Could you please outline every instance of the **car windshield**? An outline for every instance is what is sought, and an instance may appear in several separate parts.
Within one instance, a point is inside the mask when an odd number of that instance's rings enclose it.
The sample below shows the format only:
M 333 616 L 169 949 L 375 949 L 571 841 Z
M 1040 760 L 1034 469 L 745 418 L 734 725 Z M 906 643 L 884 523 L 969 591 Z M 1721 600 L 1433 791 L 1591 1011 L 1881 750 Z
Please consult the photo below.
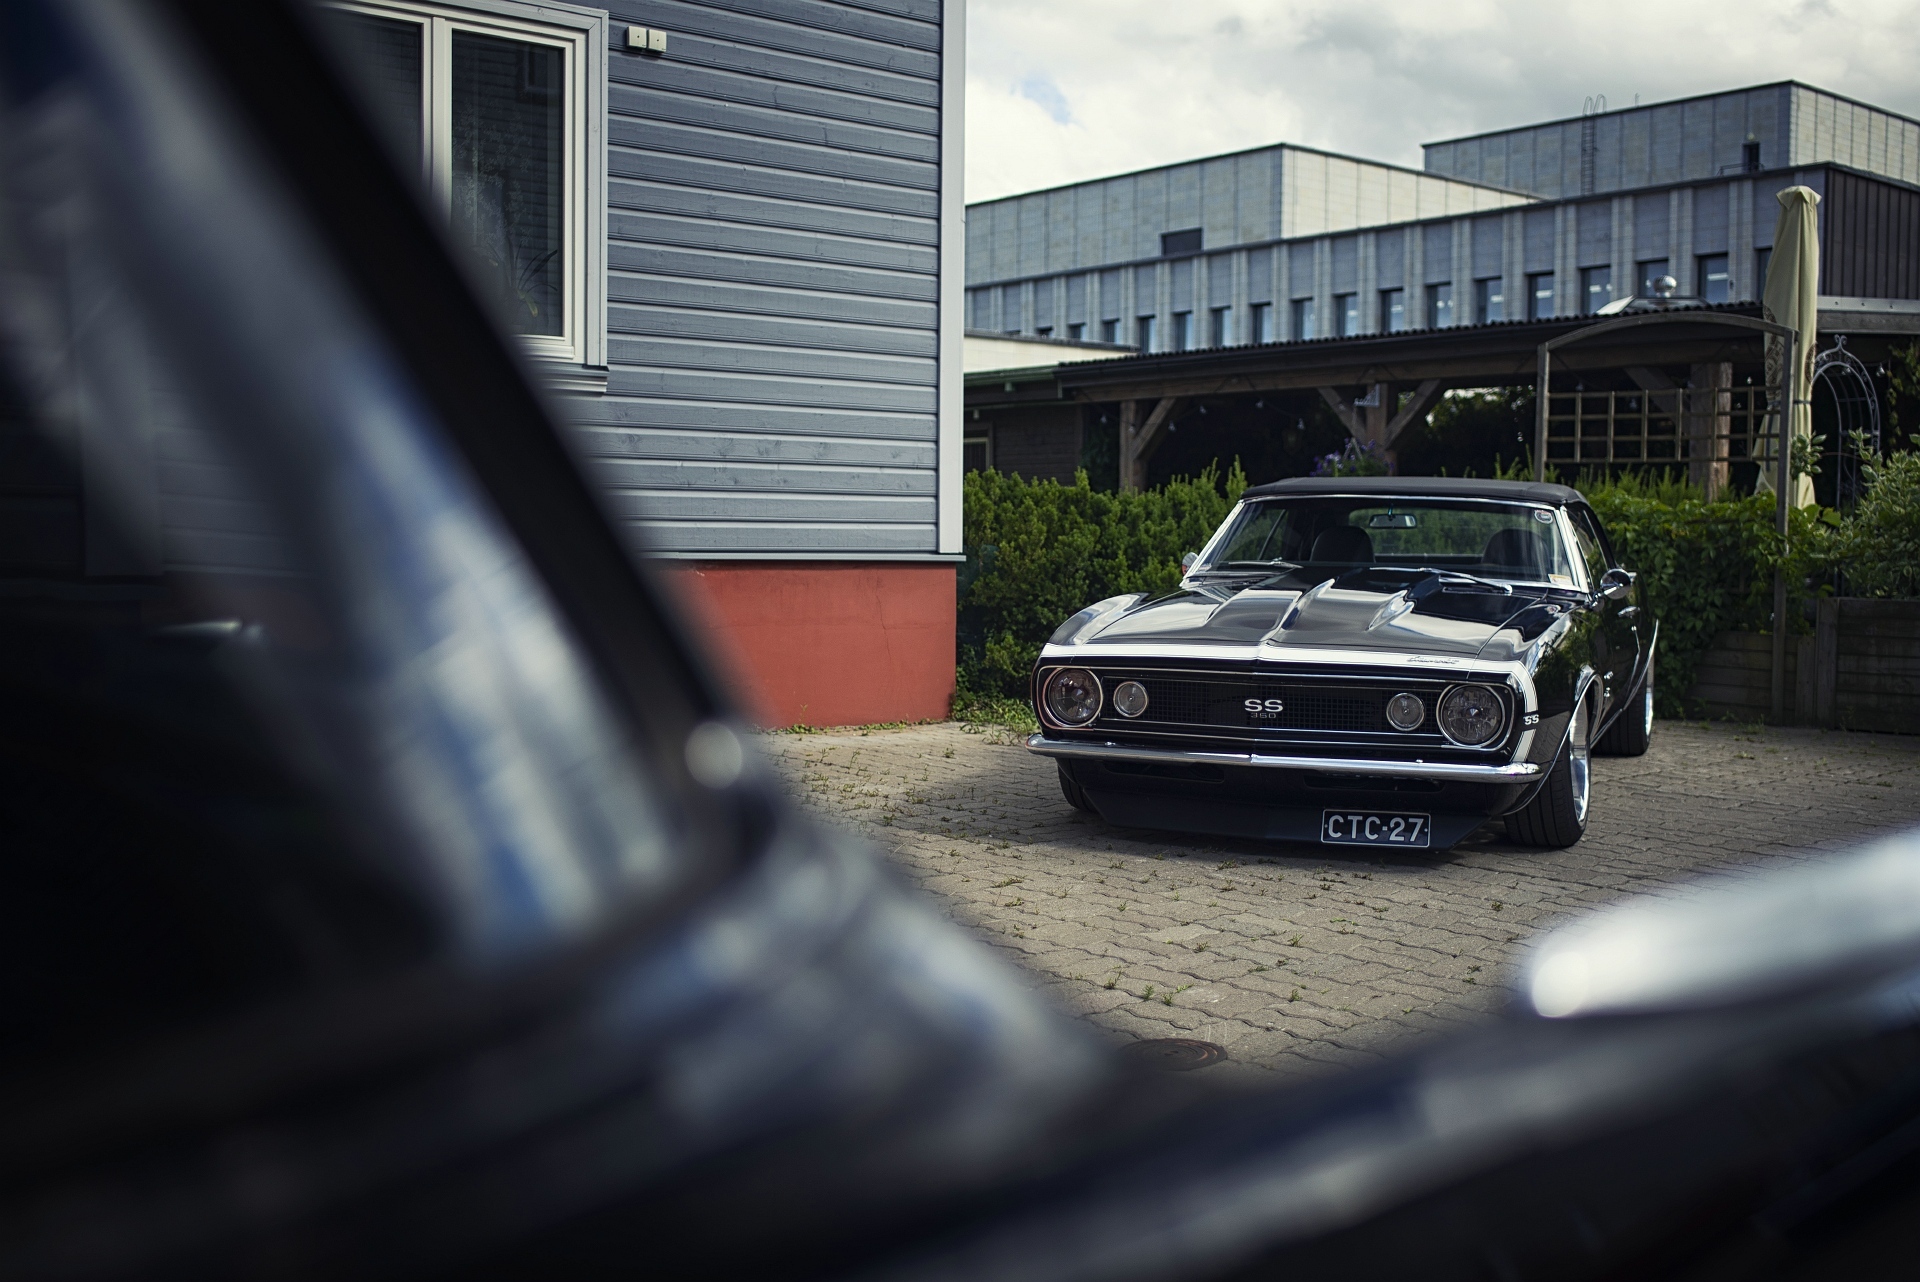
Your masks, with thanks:
M 1575 586 L 1571 558 L 1551 509 L 1526 504 L 1452 499 L 1318 496 L 1250 502 L 1238 507 L 1198 568 L 1202 571 L 1277 568 L 1320 569 L 1370 567 L 1442 570 L 1502 581 L 1533 582 L 1568 588 Z

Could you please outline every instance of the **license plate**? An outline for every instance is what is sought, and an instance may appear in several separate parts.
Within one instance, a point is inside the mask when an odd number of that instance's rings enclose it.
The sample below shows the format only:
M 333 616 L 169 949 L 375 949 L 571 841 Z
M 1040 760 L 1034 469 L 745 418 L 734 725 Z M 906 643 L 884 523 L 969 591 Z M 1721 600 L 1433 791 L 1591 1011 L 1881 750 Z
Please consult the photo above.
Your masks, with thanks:
M 1322 843 L 1425 848 L 1430 846 L 1431 818 L 1426 814 L 1337 810 L 1324 810 L 1322 820 L 1321 839 Z

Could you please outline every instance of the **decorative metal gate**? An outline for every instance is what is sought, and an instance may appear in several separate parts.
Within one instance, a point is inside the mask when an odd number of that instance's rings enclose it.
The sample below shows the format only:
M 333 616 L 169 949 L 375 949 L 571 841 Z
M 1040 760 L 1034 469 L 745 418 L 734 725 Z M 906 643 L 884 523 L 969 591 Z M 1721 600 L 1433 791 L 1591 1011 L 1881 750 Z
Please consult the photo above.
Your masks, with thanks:
M 1833 459 L 1835 467 L 1835 506 L 1849 510 L 1858 500 L 1864 488 L 1860 465 L 1866 452 L 1877 458 L 1883 448 L 1879 397 L 1871 373 L 1863 361 L 1847 349 L 1844 335 L 1836 336 L 1833 348 L 1819 354 L 1813 365 L 1810 398 L 1817 410 L 1822 400 L 1822 389 L 1830 397 L 1835 416 L 1833 436 L 1824 453 Z

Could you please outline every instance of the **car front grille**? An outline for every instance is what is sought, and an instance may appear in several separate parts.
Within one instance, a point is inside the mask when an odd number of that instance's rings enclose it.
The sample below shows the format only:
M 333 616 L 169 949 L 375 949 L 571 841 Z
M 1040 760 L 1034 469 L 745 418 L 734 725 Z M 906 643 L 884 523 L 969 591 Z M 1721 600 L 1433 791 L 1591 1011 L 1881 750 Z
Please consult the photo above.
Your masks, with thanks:
M 1189 732 L 1207 730 L 1264 738 L 1343 739 L 1414 746 L 1446 744 L 1434 721 L 1437 702 L 1447 683 L 1428 679 L 1351 681 L 1329 678 L 1253 677 L 1096 668 L 1108 699 L 1094 724 L 1095 728 Z M 1406 733 L 1393 729 L 1386 719 L 1387 702 L 1402 690 L 1417 695 L 1426 706 L 1426 717 L 1416 730 Z M 1148 692 L 1148 708 L 1139 718 L 1124 717 L 1112 705 L 1113 691 L 1125 681 L 1138 681 Z
M 1389 732 L 1384 706 L 1395 691 L 1362 687 L 1320 688 L 1278 681 L 1230 681 L 1169 678 L 1142 674 L 1102 675 L 1108 691 L 1124 680 L 1136 680 L 1147 689 L 1148 711 L 1137 720 L 1123 717 L 1109 707 L 1099 720 L 1137 724 L 1152 722 L 1198 726 L 1326 731 Z M 1277 699 L 1283 707 L 1276 713 L 1267 710 L 1268 701 Z M 1263 706 L 1258 713 L 1247 710 L 1249 699 Z

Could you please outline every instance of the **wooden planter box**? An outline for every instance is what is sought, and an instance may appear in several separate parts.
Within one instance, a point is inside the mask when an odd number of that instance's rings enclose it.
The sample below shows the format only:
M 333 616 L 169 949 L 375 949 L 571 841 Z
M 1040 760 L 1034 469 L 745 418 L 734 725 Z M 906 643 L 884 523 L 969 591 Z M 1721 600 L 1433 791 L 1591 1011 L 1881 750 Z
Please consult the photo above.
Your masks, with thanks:
M 1817 602 L 1815 635 L 1789 638 L 1788 721 L 1825 727 L 1901 733 L 1920 733 L 1920 601 L 1830 597 Z M 1758 721 L 1770 716 L 1771 636 L 1765 633 L 1722 633 L 1699 663 L 1687 700 L 1709 716 Z
M 1920 732 L 1920 601 L 1853 598 L 1830 598 L 1819 601 L 1811 658 L 1807 723 L 1827 727 L 1907 733 Z
M 1751 721 L 1771 719 L 1772 634 L 1753 632 L 1721 632 L 1696 666 L 1694 684 L 1686 693 L 1687 704 L 1709 718 Z M 1788 721 L 1796 720 L 1796 708 L 1800 706 L 1798 673 L 1803 649 L 1810 658 L 1813 638 L 1788 637 Z

